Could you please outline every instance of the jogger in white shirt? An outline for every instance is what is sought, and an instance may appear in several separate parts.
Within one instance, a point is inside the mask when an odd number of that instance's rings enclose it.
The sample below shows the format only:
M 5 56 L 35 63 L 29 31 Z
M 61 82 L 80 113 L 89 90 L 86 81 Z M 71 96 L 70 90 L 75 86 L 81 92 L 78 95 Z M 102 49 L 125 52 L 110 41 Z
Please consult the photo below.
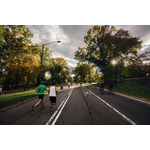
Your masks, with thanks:
M 53 105 L 57 104 L 56 103 L 56 97 L 57 91 L 57 87 L 56 87 L 54 82 L 52 82 L 52 86 L 50 86 L 49 90 L 48 90 L 50 102 L 51 103 L 50 108 L 51 114 L 52 112 Z

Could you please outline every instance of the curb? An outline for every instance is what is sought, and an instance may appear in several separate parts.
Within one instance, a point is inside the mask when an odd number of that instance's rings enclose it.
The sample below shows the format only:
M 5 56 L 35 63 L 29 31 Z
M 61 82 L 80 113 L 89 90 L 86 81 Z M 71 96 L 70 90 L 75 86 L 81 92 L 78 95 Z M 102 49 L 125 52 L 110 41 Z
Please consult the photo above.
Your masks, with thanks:
M 137 97 L 124 94 L 123 93 L 113 92 L 114 93 L 118 95 L 119 95 L 130 98 L 135 100 L 139 100 L 138 101 L 150 104 L 150 100 L 145 99 Z M 105 91 L 108 91 L 106 88 Z M 99 87 L 95 87 L 97 88 L 99 89 Z M 88 85 L 91 86 L 93 85 Z M 92 86 L 94 87 L 96 86 Z
M 0 112 L 3 112 L 7 110 L 20 105 L 26 103 L 35 99 L 39 97 L 37 96 L 28 100 L 26 100 L 22 102 L 9 106 L 0 110 Z
M 0 112 L 3 112 L 14 107 L 18 106 L 33 100 L 39 97 L 37 95 L 36 97 L 29 99 L 19 103 L 9 106 L 0 110 Z M 47 95 L 48 95 L 48 93 L 44 94 Z M 57 90 L 60 91 L 60 89 Z

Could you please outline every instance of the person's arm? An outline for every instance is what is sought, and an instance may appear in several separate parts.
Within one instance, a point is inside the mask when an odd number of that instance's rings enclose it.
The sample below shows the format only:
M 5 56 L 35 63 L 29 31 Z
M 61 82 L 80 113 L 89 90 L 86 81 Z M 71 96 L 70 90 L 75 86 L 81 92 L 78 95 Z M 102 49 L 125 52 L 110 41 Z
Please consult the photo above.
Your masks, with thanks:
M 50 93 L 50 88 L 49 86 L 48 93 Z
M 57 88 L 58 87 L 55 87 L 56 95 L 58 93 Z
M 47 88 L 45 88 L 46 91 L 48 91 Z M 46 86 L 45 86 L 46 87 Z
M 37 93 L 38 92 L 38 88 L 36 88 Z

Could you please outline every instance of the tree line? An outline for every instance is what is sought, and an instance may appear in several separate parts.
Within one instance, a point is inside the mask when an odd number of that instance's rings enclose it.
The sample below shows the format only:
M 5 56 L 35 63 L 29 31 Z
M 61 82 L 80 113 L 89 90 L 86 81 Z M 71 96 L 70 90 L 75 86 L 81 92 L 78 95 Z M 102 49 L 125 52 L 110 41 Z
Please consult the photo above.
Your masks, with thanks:
M 87 31 L 87 35 L 84 36 L 84 42 L 85 42 L 87 46 L 85 47 L 79 47 L 77 51 L 74 53 L 75 59 L 79 62 L 77 67 L 75 68 L 75 72 L 74 72 L 76 76 L 79 76 L 81 67 L 86 64 L 87 65 L 90 63 L 94 65 L 98 68 L 102 75 L 102 78 L 105 82 L 110 81 L 114 81 L 116 85 L 117 84 L 117 80 L 122 80 L 126 78 L 137 77 L 145 77 L 150 75 L 150 52 L 145 52 L 141 54 L 138 54 L 138 50 L 142 49 L 141 48 L 142 42 L 139 37 L 133 37 L 130 32 L 123 29 L 116 30 L 114 26 L 106 25 L 98 25 L 93 27 Z
M 104 25 L 102 26 L 98 25 L 93 27 L 87 31 L 87 35 L 84 36 L 84 41 L 87 46 L 85 47 L 79 47 L 77 51 L 74 54 L 75 58 L 78 62 L 77 66 L 72 68 L 69 66 L 66 59 L 62 57 L 58 58 L 52 58 L 53 51 L 46 47 L 45 46 L 43 57 L 43 64 L 42 79 L 46 82 L 51 83 L 49 82 L 54 81 L 57 83 L 65 82 L 69 80 L 73 82 L 90 82 L 104 80 L 105 82 L 110 81 L 114 81 L 117 85 L 117 80 L 122 80 L 126 78 L 143 77 L 150 76 L 150 52 L 145 52 L 138 55 L 138 52 L 141 48 L 142 42 L 139 37 L 133 37 L 130 32 L 123 29 L 116 30 L 114 26 Z M 17 88 L 19 84 L 25 85 L 29 85 L 29 83 L 39 84 L 40 71 L 41 59 L 42 47 L 42 43 L 33 44 L 31 40 L 34 35 L 31 32 L 25 25 L 0 25 L 0 85 L 5 85 L 8 90 L 10 86 Z M 46 76 L 46 73 L 49 74 L 49 77 Z M 74 77 L 70 76 L 74 73 Z
M 17 89 L 18 84 L 26 85 L 24 84 L 29 85 L 29 83 L 34 83 L 38 85 L 39 83 L 40 71 L 41 59 L 42 47 L 42 43 L 40 44 L 33 44 L 31 40 L 33 36 L 33 35 L 29 29 L 24 25 L 0 25 L 0 85 L 3 85 L 7 87 L 8 90 L 10 86 L 11 86 L 16 88 Z M 66 81 L 68 78 L 69 73 L 69 69 L 67 61 L 63 57 L 57 58 L 52 58 L 52 52 L 54 52 L 47 47 L 45 47 L 43 57 L 43 66 L 42 77 L 45 82 L 51 82 L 52 80 L 58 83 L 62 81 Z M 46 73 L 50 73 L 50 78 L 47 78 Z

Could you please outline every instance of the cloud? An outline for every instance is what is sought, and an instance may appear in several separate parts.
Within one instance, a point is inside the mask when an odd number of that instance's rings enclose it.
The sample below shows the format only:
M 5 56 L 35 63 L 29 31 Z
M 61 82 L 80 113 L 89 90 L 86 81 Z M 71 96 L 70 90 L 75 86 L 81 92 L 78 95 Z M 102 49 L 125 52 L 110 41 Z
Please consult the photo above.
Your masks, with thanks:
M 138 54 L 141 54 L 147 51 L 148 52 L 150 52 L 150 45 L 145 45 L 139 52 Z
M 94 25 L 30 25 L 28 26 L 27 26 L 34 35 L 34 38 L 31 40 L 35 43 L 47 43 L 55 41 L 61 41 L 61 43 L 55 43 L 48 45 L 49 49 L 53 50 L 54 55 L 52 56 L 57 57 L 63 57 L 68 60 L 69 63 L 75 66 L 76 62 L 74 59 L 74 54 L 78 49 L 78 47 L 86 47 L 86 45 L 84 42 L 84 35 L 86 35 L 88 30 Z M 141 54 L 142 50 L 144 52 L 145 50 L 149 50 L 150 46 L 150 25 L 114 25 L 116 29 L 120 29 L 122 28 L 129 31 L 133 37 L 141 37 L 139 38 L 143 41 L 142 48 L 140 51 Z
M 30 25 L 28 26 L 27 26 L 34 35 L 33 40 L 32 38 L 33 43 L 48 43 L 54 41 L 61 41 L 61 43 L 55 43 L 48 45 L 49 49 L 53 50 L 53 56 L 56 57 L 63 57 L 67 59 L 67 60 L 71 60 L 73 66 L 74 64 L 75 66 L 76 62 L 74 59 L 74 54 L 78 49 L 78 47 L 84 47 L 86 46 L 84 42 L 84 35 L 86 35 L 86 32 L 93 26 L 91 25 L 78 25 L 56 25 Z

